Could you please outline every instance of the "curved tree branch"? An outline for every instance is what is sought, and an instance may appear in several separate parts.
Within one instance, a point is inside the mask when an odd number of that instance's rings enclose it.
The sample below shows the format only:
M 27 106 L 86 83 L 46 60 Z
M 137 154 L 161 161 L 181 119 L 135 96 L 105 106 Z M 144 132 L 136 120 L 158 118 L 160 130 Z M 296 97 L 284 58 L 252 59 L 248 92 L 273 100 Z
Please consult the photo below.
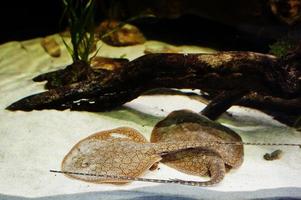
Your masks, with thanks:
M 24 98 L 9 106 L 7 109 L 12 110 L 55 109 L 65 109 L 69 108 L 79 110 L 93 108 L 97 108 L 101 110 L 111 109 L 137 97 L 144 92 L 154 88 L 162 87 L 199 89 L 206 92 L 222 93 L 208 105 L 202 113 L 211 118 L 216 118 L 230 107 L 236 102 L 251 106 L 251 103 L 246 100 L 243 96 L 249 93 L 254 93 L 275 98 L 284 99 L 300 98 L 301 72 L 299 61 L 299 54 L 283 59 L 278 59 L 271 55 L 249 52 L 220 52 L 212 54 L 149 54 L 138 58 L 130 62 L 123 63 L 123 66 L 108 73 L 105 78 L 96 76 L 90 80 L 86 80 L 56 88 L 51 90 Z M 260 102 L 259 98 L 256 102 Z

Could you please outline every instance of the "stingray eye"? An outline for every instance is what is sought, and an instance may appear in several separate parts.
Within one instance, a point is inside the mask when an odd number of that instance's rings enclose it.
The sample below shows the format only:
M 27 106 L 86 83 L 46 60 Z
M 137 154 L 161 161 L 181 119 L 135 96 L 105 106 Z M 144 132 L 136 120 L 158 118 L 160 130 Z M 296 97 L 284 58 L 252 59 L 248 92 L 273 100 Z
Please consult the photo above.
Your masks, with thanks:
M 85 168 L 89 167 L 92 163 L 91 164 L 91 160 L 89 160 L 89 158 L 84 157 L 86 156 L 81 155 L 76 157 L 75 156 L 73 163 L 74 166 L 78 169 Z
M 86 161 L 83 161 L 81 165 L 81 167 L 85 168 L 90 166 L 90 163 Z

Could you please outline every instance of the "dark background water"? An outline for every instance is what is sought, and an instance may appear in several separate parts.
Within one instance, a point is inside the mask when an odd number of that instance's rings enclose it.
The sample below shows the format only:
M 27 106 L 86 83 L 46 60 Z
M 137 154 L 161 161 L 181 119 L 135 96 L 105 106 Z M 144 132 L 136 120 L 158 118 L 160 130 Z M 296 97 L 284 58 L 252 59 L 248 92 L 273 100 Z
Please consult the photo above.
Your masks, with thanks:
M 12 1 L 10 0 L 0 5 L 0 22 L 1 26 L 0 37 L 0 43 L 1 43 L 13 40 L 24 40 L 45 35 L 57 32 L 59 29 L 58 23 L 61 16 L 62 10 L 62 5 L 60 0 L 52 0 L 30 1 L 31 0 Z
M 207 46 L 223 50 L 248 50 L 262 52 L 268 52 L 270 44 L 277 40 L 268 33 L 260 36 L 252 33 L 253 27 L 246 30 L 241 30 L 235 24 L 227 25 L 218 21 L 190 14 L 185 14 L 176 18 L 159 18 L 155 20 L 146 20 L 135 23 L 142 31 L 148 39 L 156 39 L 175 44 L 189 44 Z M 66 26 L 65 20 L 60 26 L 59 22 L 61 18 L 63 9 L 61 0 L 44 0 L 40 1 L 5 1 L 5 4 L 0 6 L 0 21 L 1 27 L 0 40 L 0 44 L 8 41 L 17 40 L 24 40 L 56 33 L 63 30 Z M 99 9 L 96 18 L 99 21 L 105 17 Z

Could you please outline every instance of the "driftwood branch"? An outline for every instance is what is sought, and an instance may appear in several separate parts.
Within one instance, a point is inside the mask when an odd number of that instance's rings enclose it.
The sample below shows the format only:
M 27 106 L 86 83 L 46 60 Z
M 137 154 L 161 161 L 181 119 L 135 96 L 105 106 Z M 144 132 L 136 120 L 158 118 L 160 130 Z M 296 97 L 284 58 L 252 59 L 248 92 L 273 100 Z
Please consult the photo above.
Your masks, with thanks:
M 295 121 L 301 118 L 300 114 L 301 110 L 301 98 L 291 99 L 284 99 L 277 97 L 267 96 L 263 96 L 255 92 L 252 92 L 247 95 L 245 95 L 241 98 L 239 100 L 233 101 L 233 105 L 237 105 L 242 106 L 253 108 L 261 111 L 273 117 L 277 120 L 281 122 L 290 126 L 296 126 L 298 122 Z M 195 100 L 199 101 L 204 104 L 208 105 L 211 99 L 211 104 L 213 99 L 217 94 L 224 92 L 212 92 L 209 97 L 208 94 L 202 94 L 204 93 L 199 94 L 194 92 L 183 92 L 179 90 L 166 88 L 159 88 L 152 90 L 148 91 L 143 95 L 183 95 Z M 210 106 L 209 106 L 202 110 L 202 114 L 207 115 L 205 112 Z
M 227 110 L 228 109 L 238 101 L 245 95 L 249 92 L 246 90 L 234 90 L 232 91 L 224 91 L 222 92 L 213 99 L 201 112 L 201 113 L 209 118 L 214 120 L 218 118 L 220 114 Z M 211 111 L 214 110 L 215 112 Z
M 9 106 L 9 110 L 57 109 L 90 110 L 108 110 L 121 105 L 137 97 L 150 89 L 165 87 L 166 88 L 184 88 L 199 89 L 210 94 L 218 94 L 205 109 L 202 113 L 211 118 L 214 119 L 227 110 L 232 104 L 238 103 L 253 107 L 252 103 L 256 102 L 263 105 L 267 100 L 262 101 L 259 97 L 253 98 L 254 101 L 247 101 L 251 94 L 258 94 L 264 98 L 271 97 L 276 105 L 278 101 L 294 108 L 294 104 L 291 99 L 299 99 L 301 96 L 301 71 L 299 62 L 300 58 L 300 52 L 296 50 L 285 58 L 279 59 L 271 55 L 249 52 L 220 52 L 212 54 L 149 54 L 138 58 L 130 62 L 124 62 L 121 67 L 106 73 L 101 76 L 95 76 L 89 79 L 57 87 L 48 91 L 27 97 Z

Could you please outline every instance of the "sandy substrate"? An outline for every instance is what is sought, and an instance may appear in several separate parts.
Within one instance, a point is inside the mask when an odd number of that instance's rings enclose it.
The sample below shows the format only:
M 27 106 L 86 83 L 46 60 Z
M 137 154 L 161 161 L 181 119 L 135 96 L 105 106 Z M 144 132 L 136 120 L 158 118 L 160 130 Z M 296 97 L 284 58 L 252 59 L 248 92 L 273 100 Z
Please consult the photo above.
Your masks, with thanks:
M 28 95 L 43 91 L 43 83 L 35 83 L 30 79 L 41 73 L 51 71 L 63 67 L 71 61 L 64 49 L 60 58 L 51 58 L 40 45 L 40 39 L 22 42 L 10 42 L 0 46 L 0 167 L 0 199 L 22 199 L 33 197 L 40 199 L 89 199 L 93 198 L 106 199 L 189 199 L 210 198 L 237 199 L 250 198 L 301 197 L 301 149 L 294 147 L 278 147 L 246 146 L 244 162 L 239 169 L 231 171 L 218 186 L 207 188 L 135 182 L 122 186 L 106 184 L 97 185 L 70 179 L 63 175 L 50 173 L 49 169 L 60 169 L 60 165 L 64 156 L 76 142 L 92 133 L 121 126 L 129 126 L 141 131 L 148 139 L 153 126 L 171 111 L 184 108 L 199 111 L 205 106 L 201 103 L 183 96 L 142 96 L 117 110 L 103 113 L 79 112 L 49 110 L 26 112 L 12 112 L 5 110 L 5 107 L 17 100 Z M 268 116 L 260 112 L 244 108 L 234 107 L 229 110 L 232 116 L 224 115 L 218 120 L 238 132 L 245 142 L 266 142 L 301 143 L 301 133 L 285 126 L 273 120 Z M 143 54 L 145 48 L 156 48 L 162 44 L 150 41 L 145 44 L 131 47 L 116 48 L 103 45 L 99 53 L 104 56 L 117 57 L 123 56 L 133 59 Z M 160 163 L 159 170 L 147 172 L 144 177 L 165 179 L 176 178 L 187 180 L 205 180 L 205 178 L 186 175 L 166 166 Z M 283 150 L 284 154 L 280 160 L 272 161 L 265 161 L 262 156 L 277 149 Z M 180 47 L 182 52 L 205 52 L 210 50 L 196 47 L 187 47 Z M 63 46 L 58 36 L 57 41 Z

